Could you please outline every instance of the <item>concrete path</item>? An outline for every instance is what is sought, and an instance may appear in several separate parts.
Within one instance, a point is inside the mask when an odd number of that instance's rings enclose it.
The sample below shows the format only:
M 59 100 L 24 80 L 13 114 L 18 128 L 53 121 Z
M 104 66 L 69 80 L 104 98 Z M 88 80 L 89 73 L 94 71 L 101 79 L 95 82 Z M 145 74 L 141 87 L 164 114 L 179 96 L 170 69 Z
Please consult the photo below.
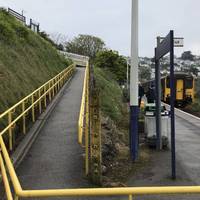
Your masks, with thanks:
M 200 185 L 200 155 L 199 157 L 200 149 L 200 118 L 197 117 L 185 112 L 178 109 L 175 109 L 176 119 L 175 118 L 176 136 L 176 154 L 178 162 L 180 162 L 181 166 L 183 167 L 185 172 L 188 176 L 194 183 L 196 185 Z M 169 106 L 167 106 L 168 108 L 169 110 Z
M 194 181 L 196 185 L 200 185 L 200 134 L 200 119 L 197 124 L 196 119 L 192 120 L 194 121 L 189 121 L 185 119 L 184 114 L 182 117 L 178 116 L 176 118 L 176 145 L 177 159 L 180 161 L 188 176 L 189 177 Z
M 60 100 L 45 124 L 33 145 L 23 161 L 17 169 L 17 174 L 19 177 L 23 189 L 36 189 L 67 188 L 88 187 L 89 184 L 84 174 L 84 160 L 82 156 L 83 152 L 77 141 L 77 125 L 79 114 L 81 99 L 85 68 L 78 68 L 74 77 L 64 91 L 63 97 Z

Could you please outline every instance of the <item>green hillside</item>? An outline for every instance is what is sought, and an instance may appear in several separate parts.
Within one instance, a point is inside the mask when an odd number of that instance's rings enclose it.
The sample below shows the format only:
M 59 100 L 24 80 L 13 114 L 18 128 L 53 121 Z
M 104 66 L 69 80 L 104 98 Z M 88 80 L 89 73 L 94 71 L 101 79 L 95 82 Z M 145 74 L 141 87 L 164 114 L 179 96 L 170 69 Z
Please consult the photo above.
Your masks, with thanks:
M 0 113 L 1 113 L 14 104 L 41 85 L 61 71 L 69 65 L 69 61 L 66 60 L 63 56 L 59 55 L 56 49 L 52 45 L 37 34 L 28 29 L 5 11 L 1 9 L 0 12 Z
M 94 68 L 94 72 L 96 80 L 97 87 L 99 88 L 100 92 L 101 109 L 102 113 L 106 116 L 108 116 L 114 121 L 117 123 L 120 123 L 124 116 L 123 117 L 124 106 L 122 100 L 123 99 L 122 94 L 122 90 L 117 82 L 113 73 L 108 70 L 103 69 L 96 67 Z

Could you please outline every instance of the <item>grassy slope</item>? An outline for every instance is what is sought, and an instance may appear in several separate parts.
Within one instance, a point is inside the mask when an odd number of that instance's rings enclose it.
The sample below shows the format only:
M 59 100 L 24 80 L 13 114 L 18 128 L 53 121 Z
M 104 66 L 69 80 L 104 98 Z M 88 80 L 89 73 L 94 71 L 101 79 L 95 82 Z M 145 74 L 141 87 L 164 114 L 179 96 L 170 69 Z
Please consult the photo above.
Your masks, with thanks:
M 51 78 L 64 69 L 69 63 L 64 57 L 58 54 L 55 48 L 52 47 L 52 45 L 36 34 L 24 26 L 14 18 L 6 13 L 5 11 L 0 10 L 0 83 L 0 113 L 8 108 Z
M 103 69 L 105 70 L 98 68 L 94 68 L 94 72 L 97 85 L 97 86 L 100 90 L 100 96 L 101 108 L 103 115 L 108 116 L 116 123 L 118 123 L 122 121 L 124 114 L 125 110 L 124 109 L 124 105 L 122 101 L 123 97 L 122 96 L 122 91 L 119 85 L 115 80 L 113 75 L 110 71 Z

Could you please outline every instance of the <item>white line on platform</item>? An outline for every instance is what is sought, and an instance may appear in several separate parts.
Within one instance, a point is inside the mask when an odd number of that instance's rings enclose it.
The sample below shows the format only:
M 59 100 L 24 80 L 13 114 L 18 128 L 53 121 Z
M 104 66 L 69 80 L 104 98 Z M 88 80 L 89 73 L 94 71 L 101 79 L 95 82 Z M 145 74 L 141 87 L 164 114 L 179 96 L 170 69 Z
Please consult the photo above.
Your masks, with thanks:
M 200 118 L 191 114 L 181 110 L 177 108 L 175 108 L 175 111 L 177 111 L 189 116 L 194 118 L 195 119 L 200 120 Z M 170 105 L 166 104 L 167 103 L 162 103 L 165 105 L 170 108 Z

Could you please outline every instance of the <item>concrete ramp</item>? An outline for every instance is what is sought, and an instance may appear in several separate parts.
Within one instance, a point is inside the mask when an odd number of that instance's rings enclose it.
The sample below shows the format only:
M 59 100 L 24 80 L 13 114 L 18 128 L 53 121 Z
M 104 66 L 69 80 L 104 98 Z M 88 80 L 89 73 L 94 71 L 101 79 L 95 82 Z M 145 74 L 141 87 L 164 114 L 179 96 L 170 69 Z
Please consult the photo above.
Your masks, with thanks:
M 89 186 L 86 178 L 84 174 L 84 160 L 82 156 L 83 152 L 77 141 L 77 124 L 79 116 L 84 76 L 85 68 L 78 68 L 71 82 L 65 87 L 63 95 L 47 120 L 25 158 L 16 170 L 23 189 L 36 189 L 69 188 L 85 187 Z

